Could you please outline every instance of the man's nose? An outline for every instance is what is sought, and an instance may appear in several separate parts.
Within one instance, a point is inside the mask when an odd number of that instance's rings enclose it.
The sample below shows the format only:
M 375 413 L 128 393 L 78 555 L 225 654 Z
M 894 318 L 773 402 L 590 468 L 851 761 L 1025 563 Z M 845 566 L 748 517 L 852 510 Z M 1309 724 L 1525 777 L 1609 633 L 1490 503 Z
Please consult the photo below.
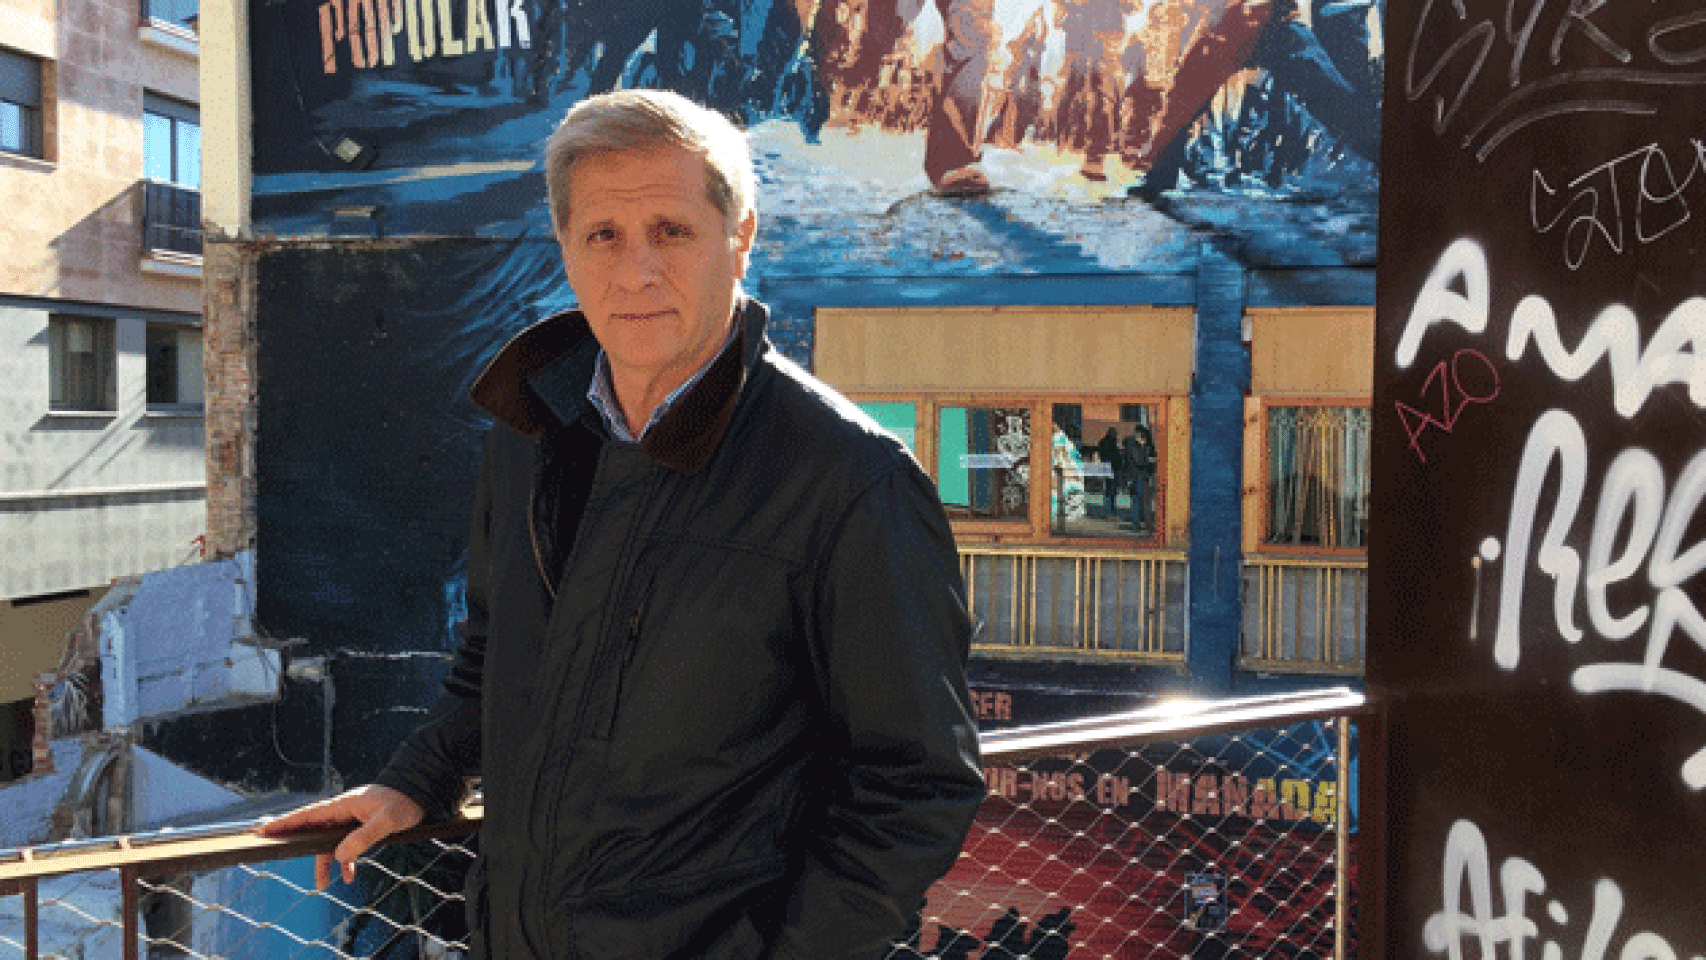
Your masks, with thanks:
M 628 289 L 639 289 L 655 283 L 662 274 L 662 261 L 658 252 L 649 243 L 627 244 L 621 252 L 616 268 L 616 282 Z

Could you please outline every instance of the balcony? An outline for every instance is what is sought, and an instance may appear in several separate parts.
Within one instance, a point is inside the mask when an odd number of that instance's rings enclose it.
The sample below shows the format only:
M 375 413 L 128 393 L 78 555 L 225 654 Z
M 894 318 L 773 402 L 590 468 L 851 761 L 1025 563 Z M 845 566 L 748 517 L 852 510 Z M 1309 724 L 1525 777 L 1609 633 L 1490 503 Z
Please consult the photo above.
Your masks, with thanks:
M 200 257 L 203 250 L 203 234 L 201 214 L 201 199 L 199 191 L 166 182 L 147 180 L 142 182 L 143 194 L 143 249 L 145 253 L 165 252 Z
M 969 607 L 979 627 L 973 648 L 1002 658 L 1123 659 L 1182 665 L 1185 651 L 1185 556 L 1183 552 L 1029 547 L 987 547 L 961 544 L 961 571 L 967 586 Z
M 1245 561 L 1243 579 L 1243 622 L 1240 664 L 1246 669 L 1273 672 L 1362 675 L 1366 656 L 1366 623 L 1368 590 L 1366 558 L 1358 557 L 1306 557 L 1248 556 Z

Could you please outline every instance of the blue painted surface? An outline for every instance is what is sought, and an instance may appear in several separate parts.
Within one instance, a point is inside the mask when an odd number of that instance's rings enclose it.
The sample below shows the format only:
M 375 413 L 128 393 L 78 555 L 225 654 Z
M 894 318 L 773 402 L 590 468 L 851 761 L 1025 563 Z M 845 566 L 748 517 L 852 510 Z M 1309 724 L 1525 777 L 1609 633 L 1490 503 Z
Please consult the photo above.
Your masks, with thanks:
M 1188 636 L 1187 665 L 1191 684 L 1205 691 L 1226 692 L 1232 689 L 1232 670 L 1237 657 L 1241 622 L 1240 587 L 1242 574 L 1241 517 L 1243 402 L 1250 376 L 1249 359 L 1241 337 L 1244 302 L 1244 271 L 1207 245 L 1198 267 L 1195 372 L 1191 396 L 1191 436 L 1189 586 L 1190 631 Z

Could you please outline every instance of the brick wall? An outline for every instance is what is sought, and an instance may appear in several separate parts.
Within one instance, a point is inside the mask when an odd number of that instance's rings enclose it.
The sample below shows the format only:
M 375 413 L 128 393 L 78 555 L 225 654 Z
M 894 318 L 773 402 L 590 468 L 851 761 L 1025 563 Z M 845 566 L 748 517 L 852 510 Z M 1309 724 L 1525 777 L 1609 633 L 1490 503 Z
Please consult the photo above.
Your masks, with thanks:
M 210 558 L 227 557 L 254 546 L 255 529 L 255 467 L 254 454 L 256 395 L 255 279 L 257 256 L 253 245 L 236 242 L 216 232 L 210 223 L 203 261 L 205 308 L 204 344 L 207 465 L 207 554 Z

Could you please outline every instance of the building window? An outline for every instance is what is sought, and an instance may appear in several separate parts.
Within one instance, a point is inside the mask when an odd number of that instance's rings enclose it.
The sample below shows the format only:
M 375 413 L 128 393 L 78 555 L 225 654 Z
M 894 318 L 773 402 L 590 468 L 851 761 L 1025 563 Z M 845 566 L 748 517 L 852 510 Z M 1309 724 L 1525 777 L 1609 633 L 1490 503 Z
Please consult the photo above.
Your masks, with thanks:
M 1050 531 L 1056 536 L 1149 539 L 1156 537 L 1156 473 L 1159 462 L 1155 440 L 1157 406 L 1148 404 L 1103 404 L 1057 403 L 1052 406 L 1053 434 L 1050 457 L 1052 473 Z
M 41 60 L 0 48 L 0 151 L 36 158 L 44 158 L 42 110 L 43 92 L 43 69 Z
M 1370 416 L 1367 408 L 1340 406 L 1278 406 L 1269 408 L 1267 418 L 1267 518 L 1264 543 L 1275 546 L 1362 550 L 1366 548 L 1369 481 L 1369 446 Z
M 939 493 L 951 519 L 1025 522 L 1029 518 L 1031 411 L 1025 406 L 941 406 L 936 420 L 936 477 Z
M 146 332 L 146 402 L 150 407 L 165 408 L 201 407 L 203 403 L 202 335 L 200 330 L 183 326 L 150 323 Z
M 201 139 L 198 107 L 151 93 L 145 93 L 143 122 L 144 176 L 156 182 L 171 183 L 193 190 L 199 190 Z
M 892 395 L 861 400 L 860 405 L 879 423 L 904 438 L 929 471 L 950 519 L 961 533 L 1011 539 L 1097 539 L 1156 544 L 1160 541 L 1164 461 L 1159 450 L 1163 402 L 1061 400 L 1019 395 L 965 402 L 922 395 L 910 400 Z M 1049 422 L 1049 432 L 1036 438 L 1034 424 Z M 1033 484 L 1042 483 L 1033 500 Z
M 163 23 L 192 33 L 196 30 L 199 13 L 199 0 L 142 0 L 142 12 L 144 21 Z
M 51 410 L 81 412 L 111 412 L 116 410 L 116 392 L 114 328 L 112 319 L 55 315 L 49 318 L 49 405 Z
M 195 106 L 148 93 L 145 97 L 143 120 L 144 148 L 144 247 L 148 250 L 199 255 L 202 251 L 201 200 L 199 192 L 201 139 L 198 110 Z

